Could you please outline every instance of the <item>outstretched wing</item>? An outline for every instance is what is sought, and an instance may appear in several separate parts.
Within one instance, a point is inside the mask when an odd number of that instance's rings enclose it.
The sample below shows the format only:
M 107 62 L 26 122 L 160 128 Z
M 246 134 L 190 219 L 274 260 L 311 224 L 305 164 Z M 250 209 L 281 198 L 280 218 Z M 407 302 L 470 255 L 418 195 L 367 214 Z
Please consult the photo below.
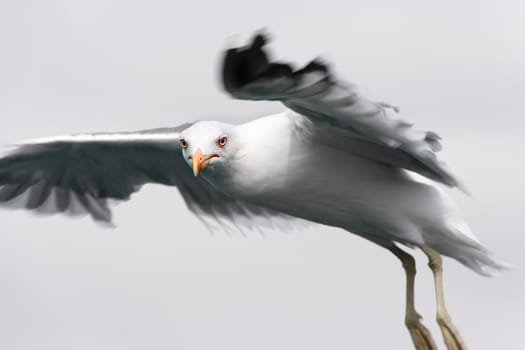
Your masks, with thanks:
M 127 133 L 105 133 L 63 136 L 30 141 L 16 146 L 0 158 L 0 201 L 9 206 L 28 209 L 43 213 L 90 214 L 94 220 L 102 222 L 111 222 L 111 211 L 108 205 L 108 200 L 126 200 L 144 184 L 154 183 L 177 187 L 189 208 L 199 216 L 203 214 L 218 217 L 226 217 L 236 222 L 242 217 L 264 216 L 277 214 L 230 197 L 217 190 L 201 177 L 195 177 L 182 157 L 178 136 L 189 124 L 173 128 L 167 128 Z M 251 224 L 246 219 L 244 224 Z
M 223 65 L 222 76 L 224 88 L 235 98 L 250 100 L 278 100 L 294 111 L 308 118 L 311 122 L 311 132 L 321 137 L 324 141 L 358 154 L 398 167 L 414 171 L 432 179 L 453 187 L 462 187 L 459 182 L 435 155 L 441 148 L 439 135 L 431 131 L 423 132 L 415 131 L 408 123 L 394 119 L 389 115 L 388 110 L 398 111 L 396 107 L 380 102 L 374 102 L 366 99 L 358 94 L 354 86 L 340 82 L 330 74 L 328 66 L 318 60 L 314 60 L 301 69 L 295 70 L 288 64 L 270 61 L 263 47 L 266 43 L 266 38 L 258 33 L 249 46 L 226 50 Z

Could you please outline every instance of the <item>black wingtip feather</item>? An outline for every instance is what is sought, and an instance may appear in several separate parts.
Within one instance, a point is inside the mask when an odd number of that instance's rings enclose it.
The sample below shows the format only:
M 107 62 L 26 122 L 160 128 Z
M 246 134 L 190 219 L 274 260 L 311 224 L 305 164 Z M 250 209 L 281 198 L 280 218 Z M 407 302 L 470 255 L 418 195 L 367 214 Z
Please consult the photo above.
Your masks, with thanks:
M 242 47 L 237 47 L 228 49 L 225 54 L 222 67 L 222 81 L 224 89 L 234 95 L 235 90 L 260 79 L 273 79 L 283 77 L 289 78 L 312 72 L 322 72 L 328 78 L 330 77 L 328 65 L 318 58 L 311 61 L 304 67 L 296 70 L 288 63 L 270 61 L 268 52 L 263 48 L 269 41 L 268 36 L 263 33 L 257 33 L 254 37 L 249 45 Z
M 256 49 L 262 49 L 262 48 L 269 40 L 267 34 L 266 34 L 262 32 L 258 32 L 254 37 L 252 41 L 251 48 Z

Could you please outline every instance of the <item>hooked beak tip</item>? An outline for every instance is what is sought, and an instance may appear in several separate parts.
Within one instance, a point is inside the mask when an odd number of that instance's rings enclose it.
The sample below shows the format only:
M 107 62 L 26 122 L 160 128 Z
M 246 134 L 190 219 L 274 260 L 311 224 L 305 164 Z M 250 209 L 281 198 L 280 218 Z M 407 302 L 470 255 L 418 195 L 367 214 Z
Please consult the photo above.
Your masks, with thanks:
M 192 159 L 192 164 L 193 172 L 194 176 L 198 176 L 202 170 L 203 169 L 207 167 L 211 159 L 219 156 L 218 154 L 206 155 L 204 155 L 200 149 L 199 147 L 195 152 L 191 159 Z

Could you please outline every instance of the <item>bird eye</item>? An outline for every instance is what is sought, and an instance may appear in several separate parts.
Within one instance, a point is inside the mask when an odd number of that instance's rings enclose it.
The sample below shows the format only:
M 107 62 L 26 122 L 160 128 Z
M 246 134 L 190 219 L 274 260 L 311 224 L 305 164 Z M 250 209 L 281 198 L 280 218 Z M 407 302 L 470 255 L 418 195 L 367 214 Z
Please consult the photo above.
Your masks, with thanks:
M 224 147 L 226 144 L 228 140 L 229 139 L 225 136 L 221 136 L 217 141 L 217 145 L 220 147 Z
M 187 149 L 188 148 L 188 144 L 186 140 L 182 139 L 179 140 L 181 146 L 183 149 Z

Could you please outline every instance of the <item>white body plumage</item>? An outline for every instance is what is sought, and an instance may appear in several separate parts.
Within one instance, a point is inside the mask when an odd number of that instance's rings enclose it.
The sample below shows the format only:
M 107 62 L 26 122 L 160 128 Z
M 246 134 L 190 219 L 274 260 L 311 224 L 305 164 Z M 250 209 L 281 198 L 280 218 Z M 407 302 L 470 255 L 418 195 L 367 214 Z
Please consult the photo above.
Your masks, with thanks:
M 430 181 L 420 181 L 408 171 L 362 157 L 348 149 L 337 149 L 309 134 L 303 123 L 308 123 L 307 119 L 291 111 L 265 117 L 237 126 L 221 126 L 231 133 L 230 141 L 235 143 L 234 155 L 228 160 L 228 167 L 210 167 L 200 174 L 213 186 L 229 195 L 259 206 L 311 221 L 342 228 L 385 247 L 398 243 L 410 246 L 421 246 L 426 244 L 443 254 L 454 258 L 480 273 L 490 273 L 480 268 L 485 265 L 499 267 L 498 263 L 492 260 L 468 227 L 453 202 L 446 193 Z M 184 133 L 204 135 L 209 126 L 204 122 L 193 125 Z

